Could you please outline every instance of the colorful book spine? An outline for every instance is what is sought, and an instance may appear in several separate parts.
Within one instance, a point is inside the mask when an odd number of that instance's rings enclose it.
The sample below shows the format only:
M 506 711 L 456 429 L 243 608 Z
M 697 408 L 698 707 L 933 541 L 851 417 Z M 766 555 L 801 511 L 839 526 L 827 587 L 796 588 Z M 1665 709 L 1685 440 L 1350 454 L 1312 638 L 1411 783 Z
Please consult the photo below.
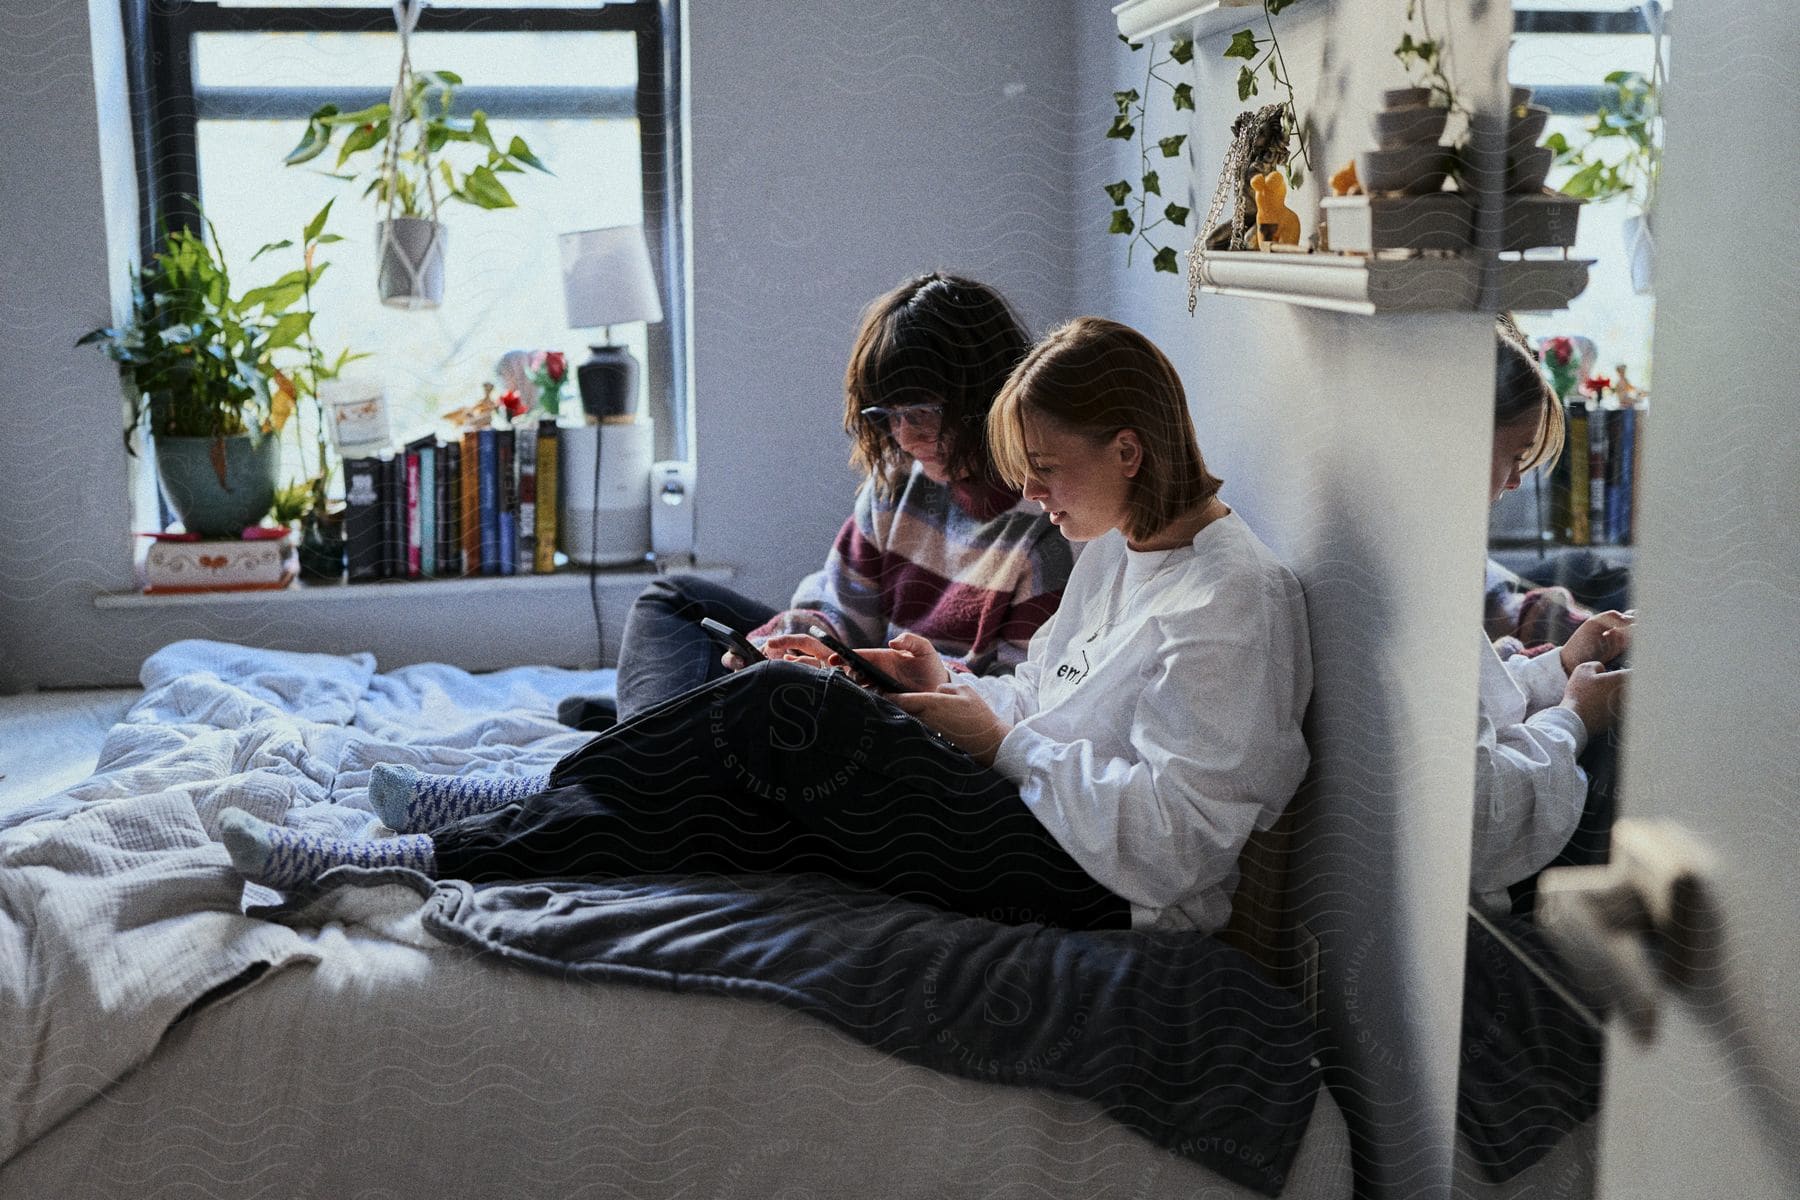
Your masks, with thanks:
M 382 578 L 402 578 L 405 574 L 405 498 L 403 458 L 387 451 L 381 458 L 381 475 L 380 482 L 383 513 L 383 527 Z
M 559 445 L 556 421 L 548 419 L 540 422 L 537 429 L 537 475 L 533 569 L 535 573 L 548 574 L 554 572 L 558 522 L 559 486 Z
M 536 507 L 538 431 L 534 425 L 517 427 L 514 435 L 516 492 L 517 500 L 516 573 L 528 574 L 533 572 L 536 537 Z
M 440 576 L 455 577 L 462 575 L 460 521 L 461 496 L 460 483 L 460 442 L 453 440 L 439 445 L 437 455 L 438 521 L 438 563 Z
M 1590 543 L 1589 510 L 1589 480 L 1590 452 L 1588 426 L 1588 409 L 1584 401 L 1572 400 L 1567 404 L 1566 415 L 1565 454 L 1569 461 L 1567 500 L 1569 519 L 1566 539 L 1570 545 L 1586 545 Z
M 478 494 L 480 573 L 484 575 L 501 575 L 499 552 L 500 535 L 498 515 L 499 487 L 497 431 L 487 428 L 479 431 L 477 439 L 478 453 Z
M 1606 494 L 1608 475 L 1608 428 L 1606 411 L 1596 405 L 1589 411 L 1588 428 L 1589 487 L 1587 497 L 1589 516 L 1589 540 L 1591 544 L 1602 544 L 1610 540 L 1607 522 Z
M 479 432 L 472 430 L 463 433 L 460 454 L 460 534 L 463 559 L 461 572 L 465 576 L 482 574 L 481 544 L 479 464 Z
M 1626 407 L 1614 411 L 1610 416 L 1613 426 L 1609 439 L 1613 448 L 1608 501 L 1613 540 L 1619 544 L 1628 545 L 1634 541 L 1634 507 L 1632 503 L 1637 455 L 1636 436 L 1638 412 L 1634 408 Z
M 346 507 L 344 515 L 348 579 L 352 582 L 372 581 L 381 578 L 382 552 L 382 514 L 379 489 L 379 461 L 373 458 L 352 458 L 343 461 Z
M 437 467 L 438 450 L 434 439 L 425 439 L 418 452 L 420 485 L 420 574 L 426 577 L 436 577 L 439 571 L 438 537 L 440 476 Z
M 517 569 L 518 515 L 518 493 L 516 473 L 515 434 L 511 429 L 495 430 L 497 492 L 496 507 L 499 573 L 503 575 L 514 575 Z
M 421 462 L 417 450 L 408 448 L 400 458 L 404 481 L 405 531 L 405 578 L 419 578 L 422 573 L 422 559 Z

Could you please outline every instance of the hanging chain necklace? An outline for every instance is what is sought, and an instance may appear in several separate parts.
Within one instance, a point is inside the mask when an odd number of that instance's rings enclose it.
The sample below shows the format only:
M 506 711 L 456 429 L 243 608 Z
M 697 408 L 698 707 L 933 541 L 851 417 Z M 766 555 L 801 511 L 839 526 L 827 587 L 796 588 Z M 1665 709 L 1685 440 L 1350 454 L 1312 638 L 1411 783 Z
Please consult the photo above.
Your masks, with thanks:
M 1182 547 L 1177 546 L 1165 551 L 1157 568 L 1141 582 L 1098 629 L 1086 639 L 1086 644 L 1091 644 L 1114 627 L 1130 610 L 1131 605 L 1147 586 L 1156 579 L 1169 567 L 1172 556 Z M 1121 578 L 1121 588 L 1123 584 L 1123 572 Z

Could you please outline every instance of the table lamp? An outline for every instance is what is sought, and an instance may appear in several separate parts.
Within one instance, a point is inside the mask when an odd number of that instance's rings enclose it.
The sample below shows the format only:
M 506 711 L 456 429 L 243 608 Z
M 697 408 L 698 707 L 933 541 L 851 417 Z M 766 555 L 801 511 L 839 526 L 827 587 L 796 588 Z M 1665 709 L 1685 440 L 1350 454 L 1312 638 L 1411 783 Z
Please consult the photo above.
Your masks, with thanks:
M 663 314 L 642 225 L 630 224 L 560 234 L 563 287 L 568 324 L 571 329 L 602 328 L 602 344 L 591 346 L 591 357 L 576 370 L 583 410 L 591 421 L 627 424 L 635 419 L 639 363 L 626 347 L 611 343 L 610 327 L 621 324 L 661 322 Z

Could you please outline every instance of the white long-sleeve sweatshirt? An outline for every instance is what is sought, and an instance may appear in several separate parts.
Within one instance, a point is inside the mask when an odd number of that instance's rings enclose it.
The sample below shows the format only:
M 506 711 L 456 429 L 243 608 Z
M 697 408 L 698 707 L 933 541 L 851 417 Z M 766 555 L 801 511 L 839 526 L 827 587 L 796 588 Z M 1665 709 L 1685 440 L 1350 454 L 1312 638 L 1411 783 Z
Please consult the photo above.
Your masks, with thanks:
M 1558 707 L 1568 681 L 1558 652 L 1550 651 L 1534 657 L 1517 656 L 1503 661 L 1484 634 L 1480 669 L 1471 887 L 1487 907 L 1505 910 L 1505 888 L 1544 867 L 1560 852 L 1576 828 L 1585 804 L 1587 778 L 1576 761 L 1589 739 L 1584 724 L 1572 710 Z
M 1313 682 L 1303 593 L 1297 580 L 1234 513 L 1203 527 L 1191 545 L 1168 551 L 1131 551 L 1117 530 L 1087 544 L 1077 561 L 1058 611 L 1032 638 L 1027 659 L 1013 675 L 966 679 L 1001 718 L 1015 725 L 1000 746 L 994 767 L 1018 784 L 1023 800 L 1090 877 L 1131 903 L 1134 927 L 1218 930 L 1229 916 L 1239 853 L 1251 833 L 1272 823 L 1291 799 L 1309 759 L 1300 727 Z

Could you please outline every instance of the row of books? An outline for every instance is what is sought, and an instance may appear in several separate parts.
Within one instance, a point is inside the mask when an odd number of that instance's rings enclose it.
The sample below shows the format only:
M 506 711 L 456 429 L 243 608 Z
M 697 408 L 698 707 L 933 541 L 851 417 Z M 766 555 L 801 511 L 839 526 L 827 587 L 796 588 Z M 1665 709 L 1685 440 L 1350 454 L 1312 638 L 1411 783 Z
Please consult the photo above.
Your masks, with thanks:
M 1551 533 L 1569 545 L 1630 545 L 1633 541 L 1640 473 L 1638 469 L 1646 410 L 1640 407 L 1603 407 L 1573 398 L 1565 402 L 1565 448 L 1551 475 Z
M 344 460 L 346 553 L 349 581 L 552 573 L 557 537 L 558 438 L 556 421 L 547 419 L 533 427 L 466 430 L 459 441 L 422 437 L 395 453 Z

